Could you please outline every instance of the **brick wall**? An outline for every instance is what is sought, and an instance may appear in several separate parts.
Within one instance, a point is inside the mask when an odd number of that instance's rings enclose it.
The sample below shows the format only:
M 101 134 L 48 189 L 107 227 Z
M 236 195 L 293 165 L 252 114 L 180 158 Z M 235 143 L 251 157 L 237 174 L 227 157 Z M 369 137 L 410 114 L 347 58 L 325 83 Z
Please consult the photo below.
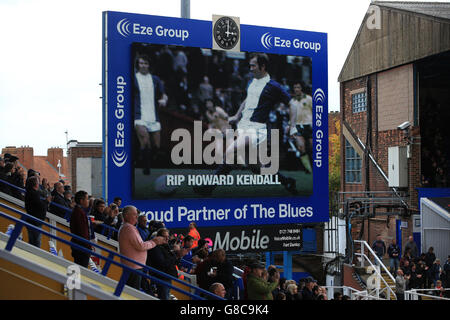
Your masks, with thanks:
M 396 130 L 397 126 L 405 121 L 413 121 L 414 98 L 413 87 L 413 68 L 412 64 L 410 64 L 382 72 L 377 75 L 378 97 L 378 101 L 379 131 Z
M 49 148 L 47 151 L 47 160 L 53 167 L 57 169 L 58 167 L 58 160 L 60 161 L 61 165 L 61 173 L 63 170 L 63 149 L 61 148 Z
M 404 66 L 379 74 L 375 74 L 355 79 L 341 83 L 341 113 L 343 121 L 347 122 L 352 130 L 364 144 L 368 145 L 368 137 L 372 139 L 370 146 L 373 156 L 386 175 L 388 175 L 388 148 L 395 146 L 406 146 L 405 132 L 397 129 L 398 125 L 405 121 L 413 122 L 413 93 L 411 81 L 413 72 L 411 66 Z M 362 180 L 361 184 L 345 184 L 345 147 L 341 151 L 341 186 L 343 191 L 363 191 L 367 189 L 371 191 L 379 191 L 390 190 L 386 181 L 373 164 L 369 160 L 369 170 L 368 185 L 366 181 L 366 173 L 363 156 Z M 403 191 L 409 191 L 409 206 L 415 210 L 418 206 L 418 196 L 416 188 L 420 186 L 420 157 L 421 153 L 420 146 L 416 141 L 420 141 L 420 128 L 412 126 L 410 131 L 415 143 L 410 146 L 411 156 L 408 161 L 409 188 Z M 372 105 L 371 115 L 371 132 L 367 136 L 369 112 L 352 113 L 352 93 L 368 89 L 369 87 L 371 92 L 367 92 Z M 391 218 L 391 221 L 377 221 L 370 224 L 370 242 L 379 232 L 388 240 L 395 236 L 395 218 Z M 341 145 L 345 146 L 345 139 L 342 135 Z M 366 235 L 369 230 L 365 230 Z

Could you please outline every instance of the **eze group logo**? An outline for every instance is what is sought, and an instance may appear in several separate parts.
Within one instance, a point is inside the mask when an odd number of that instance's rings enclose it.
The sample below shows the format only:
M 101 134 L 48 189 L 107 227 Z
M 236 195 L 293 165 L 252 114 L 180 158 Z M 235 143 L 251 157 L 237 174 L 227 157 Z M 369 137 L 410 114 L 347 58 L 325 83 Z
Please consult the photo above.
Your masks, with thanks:
M 272 41 L 273 37 L 270 33 L 269 31 L 261 36 L 261 43 L 265 49 L 266 48 L 268 50 L 273 47 Z
M 128 19 L 125 18 L 121 20 L 120 20 L 117 25 L 117 29 L 118 33 L 122 35 L 124 37 L 128 37 L 130 34 L 131 33 L 129 29 L 130 25 L 130 21 L 129 23 Z
M 117 32 L 122 36 L 126 38 L 131 35 L 136 35 L 153 36 L 169 38 L 177 38 L 183 41 L 190 37 L 189 31 L 185 29 L 180 29 L 168 28 L 162 25 L 153 26 L 143 25 L 136 22 L 132 23 L 126 18 L 119 20 L 116 26 Z
M 316 89 L 313 95 L 313 99 L 315 103 L 315 104 L 319 104 L 322 105 L 325 99 L 325 95 L 322 89 L 321 88 L 317 88 L 319 89 Z
M 126 162 L 128 157 L 127 153 L 124 151 L 118 152 L 120 151 L 115 150 L 112 154 L 112 160 L 114 164 L 118 167 L 122 167 Z
M 113 138 L 113 152 L 111 153 L 111 157 L 114 164 L 118 167 L 124 166 L 128 159 L 128 155 L 125 151 L 125 143 L 126 145 L 125 136 L 125 91 L 127 84 L 125 80 L 124 76 L 119 75 L 116 80 L 116 99 L 114 114 L 116 122 L 117 121 L 113 127 L 114 133 L 112 133 Z
M 269 31 L 261 35 L 260 41 L 262 46 L 267 50 L 274 48 L 292 48 L 297 49 L 314 51 L 316 53 L 321 50 L 321 46 L 320 42 L 305 41 L 299 38 L 293 38 L 287 39 L 280 36 L 272 35 Z

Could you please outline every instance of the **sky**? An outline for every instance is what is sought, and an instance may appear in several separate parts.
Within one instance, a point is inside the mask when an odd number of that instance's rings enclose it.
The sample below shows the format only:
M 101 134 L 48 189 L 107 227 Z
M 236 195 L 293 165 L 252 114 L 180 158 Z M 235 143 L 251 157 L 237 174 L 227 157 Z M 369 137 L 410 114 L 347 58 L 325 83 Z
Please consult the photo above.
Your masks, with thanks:
M 173 17 L 180 17 L 181 11 L 180 0 L 94 0 L 63 1 L 59 0 L 0 0 L 0 149 L 9 146 L 33 146 L 35 155 L 46 155 L 49 147 L 60 147 L 66 149 L 67 139 L 83 142 L 102 142 L 102 102 L 101 98 L 102 64 L 102 11 L 116 11 Z M 337 79 L 364 17 L 370 5 L 370 0 L 275 0 L 225 0 L 190 0 L 190 19 L 211 21 L 213 14 L 237 16 L 242 24 L 321 32 L 328 33 L 328 55 L 329 111 L 339 111 L 339 85 Z

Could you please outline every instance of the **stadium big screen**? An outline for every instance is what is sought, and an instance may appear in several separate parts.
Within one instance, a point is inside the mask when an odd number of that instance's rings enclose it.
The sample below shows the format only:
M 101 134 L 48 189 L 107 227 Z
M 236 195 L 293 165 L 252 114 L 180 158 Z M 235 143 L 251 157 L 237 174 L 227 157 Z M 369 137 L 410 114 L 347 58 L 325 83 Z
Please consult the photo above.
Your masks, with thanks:
M 201 233 L 242 231 L 252 234 L 269 233 L 272 240 L 286 232 L 295 233 L 301 223 L 328 221 L 328 147 L 327 92 L 327 37 L 322 33 L 240 25 L 240 51 L 213 50 L 212 22 L 195 20 L 104 11 L 103 83 L 104 93 L 104 195 L 108 201 L 119 195 L 125 205 L 134 205 L 151 220 L 163 221 L 169 229 L 186 229 L 190 222 L 195 222 Z M 284 250 L 295 250 L 296 245 L 285 245 Z M 275 249 L 268 244 L 267 250 Z

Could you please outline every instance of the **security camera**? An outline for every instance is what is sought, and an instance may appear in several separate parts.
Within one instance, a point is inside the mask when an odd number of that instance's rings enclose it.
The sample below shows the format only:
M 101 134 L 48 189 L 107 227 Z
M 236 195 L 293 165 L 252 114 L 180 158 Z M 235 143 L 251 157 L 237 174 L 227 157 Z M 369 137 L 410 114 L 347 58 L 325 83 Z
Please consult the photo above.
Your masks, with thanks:
M 408 121 L 404 122 L 397 127 L 397 129 L 401 130 L 405 130 L 409 128 L 411 125 L 412 124 Z

